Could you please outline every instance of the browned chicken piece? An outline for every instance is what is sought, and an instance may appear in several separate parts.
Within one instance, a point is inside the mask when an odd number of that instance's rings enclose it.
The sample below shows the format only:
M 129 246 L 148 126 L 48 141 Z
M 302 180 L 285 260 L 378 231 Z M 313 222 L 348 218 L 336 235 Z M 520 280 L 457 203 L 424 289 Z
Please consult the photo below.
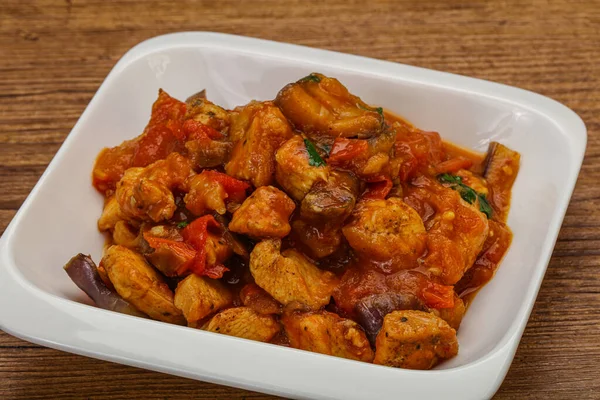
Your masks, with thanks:
M 234 213 L 231 221 L 229 225 L 229 231 L 248 235 L 255 238 L 281 238 L 289 234 L 291 228 L 289 222 L 289 218 L 295 208 L 295 204 L 284 192 L 271 186 L 262 186 L 255 190 Z
M 328 304 L 333 291 L 338 284 L 338 280 L 333 273 L 321 270 L 307 259 L 302 253 L 295 249 L 288 249 L 280 254 L 281 240 L 264 240 L 256 245 L 250 256 L 250 270 L 257 284 L 283 305 L 287 305 L 293 302 L 299 302 L 314 310 L 318 309 Z
M 286 313 L 281 320 L 290 342 L 291 347 L 304 350 L 350 359 L 368 362 L 372 362 L 374 355 L 363 329 L 355 322 L 349 319 L 340 318 L 337 314 L 325 311 L 313 312 L 294 312 Z
M 275 101 L 284 114 L 296 129 L 305 133 L 314 140 L 318 142 L 331 143 L 336 137 L 369 137 L 380 131 L 384 124 L 383 110 L 368 106 L 358 97 L 349 93 L 348 89 L 336 79 L 327 77 L 321 74 L 314 73 L 284 87 L 278 94 Z
M 325 165 L 321 166 L 314 166 L 310 165 L 308 152 L 303 137 L 299 135 L 295 135 L 281 146 L 276 154 L 276 179 L 278 184 L 295 200 L 301 201 L 313 186 L 317 182 L 323 182 L 327 181 L 329 173 L 329 167 Z
M 146 261 L 143 256 L 123 246 L 113 245 L 107 249 L 102 261 L 102 265 L 106 270 L 110 280 L 121 297 L 152 318 L 162 321 L 178 324 L 184 324 L 184 319 L 179 309 L 174 306 L 173 293 L 163 279 Z
M 377 336 L 374 363 L 388 366 L 411 369 L 419 369 L 423 370 L 432 368 L 441 361 L 455 356 L 458 351 L 458 343 L 455 330 L 448 325 L 444 320 L 430 313 L 421 311 L 408 310 L 404 311 L 395 311 L 385 316 L 382 328 Z
M 459 296 L 455 294 L 454 297 L 454 306 L 451 308 L 434 309 L 432 312 L 448 323 L 453 329 L 458 330 L 462 321 L 463 317 L 466 312 L 466 307 L 464 302 Z
M 157 222 L 171 218 L 176 208 L 172 190 L 176 189 L 185 190 L 185 183 L 188 177 L 193 174 L 190 161 L 177 153 L 171 153 L 166 159 L 158 161 L 144 168 L 129 168 L 117 185 L 116 198 L 123 213 L 129 218 L 135 220 L 150 220 Z
M 427 253 L 423 260 L 423 264 L 431 274 L 439 277 L 442 282 L 447 285 L 454 285 L 461 279 L 465 272 L 472 267 L 488 236 L 489 226 L 486 216 L 476 207 L 462 200 L 457 192 L 453 192 L 458 198 L 458 206 L 452 211 L 439 212 L 428 222 Z
M 113 236 L 112 234 L 114 244 L 120 245 L 134 250 L 139 248 L 141 245 L 141 241 L 142 239 L 139 230 L 131 226 L 128 222 L 123 221 L 119 221 L 114 225 Z
M 201 96 L 192 96 L 186 100 L 186 112 L 185 119 L 192 119 L 212 128 L 219 132 L 225 131 L 230 126 L 230 115 L 228 111 L 206 99 Z
M 358 180 L 352 175 L 348 173 L 340 171 L 332 171 L 326 182 L 317 182 L 310 190 L 301 203 L 300 215 L 303 220 L 316 222 L 327 221 L 327 225 L 340 225 L 351 214 L 359 194 L 360 186 Z
M 361 256 L 382 261 L 391 261 L 393 265 L 404 268 L 413 267 L 417 259 L 424 252 L 427 236 L 423 222 L 417 212 L 411 207 L 398 198 L 390 198 L 386 200 L 363 200 L 356 206 L 350 221 L 342 230 L 351 247 Z
M 196 327 L 201 320 L 210 315 L 228 306 L 232 303 L 233 299 L 232 295 L 229 291 L 220 281 L 209 278 L 191 274 L 179 283 L 175 291 L 175 296 L 174 301 L 177 308 L 182 311 L 190 327 Z
M 200 216 L 211 211 L 215 211 L 223 216 L 227 211 L 225 200 L 228 196 L 223 186 L 209 175 L 201 173 L 192 177 L 188 182 L 189 191 L 184 198 L 187 208 L 195 214 Z
M 284 142 L 292 137 L 293 133 L 289 124 L 279 109 L 271 102 L 252 102 L 245 106 L 237 108 L 232 114 L 229 138 L 234 144 L 230 159 L 225 166 L 226 173 L 236 178 L 249 181 L 256 187 L 268 185 L 273 182 L 275 170 L 275 154 L 277 150 Z
M 255 311 L 261 314 L 280 314 L 282 311 L 282 305 L 278 302 L 263 289 L 254 283 L 249 283 L 242 288 L 240 292 L 240 300 L 242 301 L 243 305 L 251 308 Z
M 261 314 L 248 307 L 236 307 L 222 311 L 215 315 L 203 328 L 205 330 L 246 339 L 264 342 L 268 342 L 281 330 L 281 326 L 273 316 Z
M 127 216 L 122 212 L 118 202 L 115 196 L 111 196 L 106 200 L 103 211 L 98 221 L 98 229 L 103 232 L 113 230 L 118 221 L 122 221 L 127 219 Z

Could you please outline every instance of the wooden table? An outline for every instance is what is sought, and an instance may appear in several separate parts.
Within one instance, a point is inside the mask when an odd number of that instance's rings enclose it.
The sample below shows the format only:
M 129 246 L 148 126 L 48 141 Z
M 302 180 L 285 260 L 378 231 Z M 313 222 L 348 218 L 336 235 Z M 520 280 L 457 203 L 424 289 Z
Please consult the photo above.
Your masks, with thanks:
M 125 51 L 142 40 L 168 32 L 199 30 L 226 32 L 317 47 L 457 73 L 514 85 L 547 95 L 571 107 L 583 118 L 589 131 L 588 149 L 581 174 L 538 299 L 510 372 L 498 393 L 498 399 L 596 398 L 600 396 L 600 23 L 600 2 L 536 0 L 488 2 L 482 1 L 331 1 L 256 2 L 218 1 L 197 2 L 123 1 L 49 1 L 3 0 L 0 5 L 0 234 L 4 230 L 111 68 Z M 85 398 L 102 399 L 135 398 L 267 399 L 272 397 L 85 358 L 33 345 L 0 332 L 0 398 Z

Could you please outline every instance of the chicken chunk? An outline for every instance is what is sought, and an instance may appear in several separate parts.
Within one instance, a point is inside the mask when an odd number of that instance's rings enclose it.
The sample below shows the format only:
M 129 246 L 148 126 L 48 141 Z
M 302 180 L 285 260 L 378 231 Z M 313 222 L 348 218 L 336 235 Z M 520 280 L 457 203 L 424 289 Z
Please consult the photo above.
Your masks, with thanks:
M 482 213 L 476 205 L 467 203 L 456 190 L 442 186 L 438 181 L 422 176 L 414 180 L 404 199 L 407 203 L 416 207 L 417 211 L 424 220 L 427 231 L 427 238 L 426 242 L 427 254 L 423 259 L 423 265 L 430 274 L 438 278 L 445 285 L 454 285 L 460 280 L 464 273 L 471 268 L 482 249 L 489 232 L 489 225 L 486 215 Z
M 390 261 L 395 266 L 405 268 L 414 267 L 417 259 L 421 256 L 425 249 L 427 235 L 422 220 L 415 210 L 398 198 L 390 198 L 386 200 L 362 200 L 355 209 L 350 222 L 343 228 L 343 232 L 350 245 L 359 255 L 381 261 Z
M 282 304 L 287 305 L 293 302 L 299 302 L 315 310 L 328 304 L 332 293 L 337 285 L 338 280 L 333 273 L 321 270 L 313 264 L 301 253 L 294 249 L 289 249 L 280 254 L 281 240 L 264 240 L 255 246 L 250 257 L 250 270 L 257 284 Z
M 261 314 L 248 307 L 236 307 L 222 311 L 215 315 L 203 328 L 205 330 L 246 339 L 264 342 L 268 342 L 281 330 L 281 326 L 273 316 Z
M 295 207 L 294 202 L 283 192 L 271 186 L 262 186 L 253 192 L 234 213 L 228 229 L 234 232 L 248 235 L 255 238 L 265 238 L 270 237 L 277 238 L 281 238 L 289 234 L 291 228 L 289 222 L 289 218 Z
M 278 302 L 263 289 L 254 283 L 249 283 L 242 288 L 240 292 L 240 300 L 242 301 L 243 305 L 251 308 L 255 311 L 261 314 L 280 314 L 282 311 L 282 305 Z
M 142 238 L 138 229 L 136 229 L 128 223 L 124 221 L 119 221 L 114 225 L 113 236 L 113 243 L 119 245 L 129 248 L 134 250 L 140 248 L 142 244 Z
M 248 184 L 216 171 L 205 170 L 200 174 L 196 175 L 188 181 L 189 190 L 184 199 L 187 209 L 197 215 L 202 215 L 210 211 L 215 211 L 219 214 L 224 215 L 228 209 L 226 203 L 234 202 L 238 205 L 246 198 L 246 189 L 250 187 Z
M 374 355 L 366 336 L 360 325 L 349 319 L 340 318 L 337 314 L 325 311 L 317 312 L 296 312 L 286 313 L 282 319 L 285 331 L 292 347 L 304 350 L 350 359 L 368 362 L 373 360 Z
M 360 98 L 349 93 L 348 89 L 336 79 L 327 77 L 321 74 L 314 73 L 284 87 L 278 94 L 275 101 L 284 114 L 297 130 L 302 131 L 317 142 L 332 143 L 336 137 L 368 137 L 379 131 L 384 124 L 383 111 L 379 108 L 373 108 L 364 103 Z
M 232 295 L 229 291 L 220 281 L 209 278 L 191 274 L 179 283 L 175 291 L 174 304 L 183 314 L 189 325 L 187 326 L 196 327 L 201 320 L 210 315 L 228 306 L 232 303 L 233 299 Z
M 150 220 L 157 222 L 171 218 L 176 208 L 172 190 L 176 189 L 185 190 L 185 183 L 188 177 L 193 174 L 190 161 L 177 153 L 172 153 L 166 159 L 158 161 L 144 168 L 129 168 L 117 185 L 116 198 L 123 213 L 129 218 L 135 220 Z
M 106 231 L 110 231 L 114 229 L 117 222 L 122 221 L 127 219 L 127 216 L 122 212 L 118 202 L 115 196 L 111 196 L 106 200 L 103 211 L 98 221 L 98 229 L 103 232 Z
M 295 135 L 281 146 L 276 154 L 276 179 L 278 184 L 295 200 L 301 201 L 313 186 L 317 182 L 323 182 L 327 181 L 329 173 L 329 167 L 325 165 L 319 166 L 311 165 L 308 153 L 304 139 L 299 135 Z
M 166 322 L 181 324 L 185 321 L 180 311 L 174 304 L 173 293 L 163 279 L 146 261 L 143 256 L 122 246 L 114 245 L 107 249 L 102 261 L 102 265 L 106 270 L 110 280 L 121 297 L 152 318 Z
M 383 325 L 376 339 L 376 349 L 374 363 L 394 367 L 413 369 L 430 369 L 441 361 L 455 356 L 458 351 L 458 343 L 455 330 L 448 325 L 444 320 L 430 313 L 410 310 L 412 311 L 395 311 L 385 316 Z
M 458 330 L 464 316 L 466 312 L 466 307 L 464 302 L 458 295 L 454 294 L 454 306 L 451 308 L 447 308 L 435 309 L 431 311 L 449 324 L 449 326 L 456 330 Z
M 231 125 L 229 137 L 234 144 L 230 159 L 225 166 L 226 173 L 236 178 L 249 181 L 256 187 L 268 185 L 273 182 L 275 170 L 275 153 L 282 144 L 293 136 L 291 127 L 279 109 L 271 102 L 251 102 L 246 106 L 236 109 L 231 118 Z
M 230 115 L 228 111 L 201 96 L 192 96 L 186 100 L 186 110 L 185 119 L 192 119 L 219 132 L 225 131 L 230 126 Z

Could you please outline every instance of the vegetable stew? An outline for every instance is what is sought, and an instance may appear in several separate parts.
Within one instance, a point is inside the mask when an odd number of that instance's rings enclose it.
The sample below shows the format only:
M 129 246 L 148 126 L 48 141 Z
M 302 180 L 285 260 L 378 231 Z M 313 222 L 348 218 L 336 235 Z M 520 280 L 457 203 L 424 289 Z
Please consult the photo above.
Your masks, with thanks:
M 64 267 L 70 278 L 102 308 L 218 333 L 399 368 L 429 369 L 458 353 L 457 331 L 473 295 L 492 278 L 511 242 L 512 234 L 506 224 L 512 186 L 519 169 L 519 154 L 498 143 L 492 143 L 485 157 L 443 141 L 438 133 L 420 130 L 401 118 L 359 99 L 337 80 L 315 72 L 282 88 L 273 101 L 254 101 L 229 111 L 207 100 L 204 90 L 181 102 L 160 89 L 145 130 L 137 137 L 99 152 L 92 174 L 92 184 L 106 199 L 97 227 L 108 236 L 102 259 L 96 264 L 87 255 L 77 254 Z

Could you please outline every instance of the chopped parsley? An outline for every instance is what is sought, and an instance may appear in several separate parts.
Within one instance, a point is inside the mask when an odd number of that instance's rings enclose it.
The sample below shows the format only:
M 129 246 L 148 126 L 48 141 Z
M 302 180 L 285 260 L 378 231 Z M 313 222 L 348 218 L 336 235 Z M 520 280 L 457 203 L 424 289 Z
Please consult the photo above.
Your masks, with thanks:
M 306 148 L 308 153 L 309 159 L 309 165 L 318 167 L 327 165 L 326 164 L 324 160 L 323 160 L 317 151 L 313 143 L 309 140 L 305 138 L 304 139 L 305 146 Z
M 185 221 L 181 221 L 183 222 L 179 222 L 176 226 L 178 227 L 176 228 L 182 229 L 186 227 L 188 224 L 189 226 L 189 222 Z
M 488 219 L 491 218 L 493 211 L 484 194 L 477 193 L 474 189 L 464 184 L 461 177 L 445 173 L 437 176 L 439 181 L 450 185 L 449 187 L 459 192 L 462 199 L 471 204 L 478 200 L 480 211 L 485 214 Z
M 319 83 L 321 80 L 322 79 L 318 76 L 312 73 L 311 74 L 303 78 L 298 81 L 299 83 L 306 82 L 312 82 Z

